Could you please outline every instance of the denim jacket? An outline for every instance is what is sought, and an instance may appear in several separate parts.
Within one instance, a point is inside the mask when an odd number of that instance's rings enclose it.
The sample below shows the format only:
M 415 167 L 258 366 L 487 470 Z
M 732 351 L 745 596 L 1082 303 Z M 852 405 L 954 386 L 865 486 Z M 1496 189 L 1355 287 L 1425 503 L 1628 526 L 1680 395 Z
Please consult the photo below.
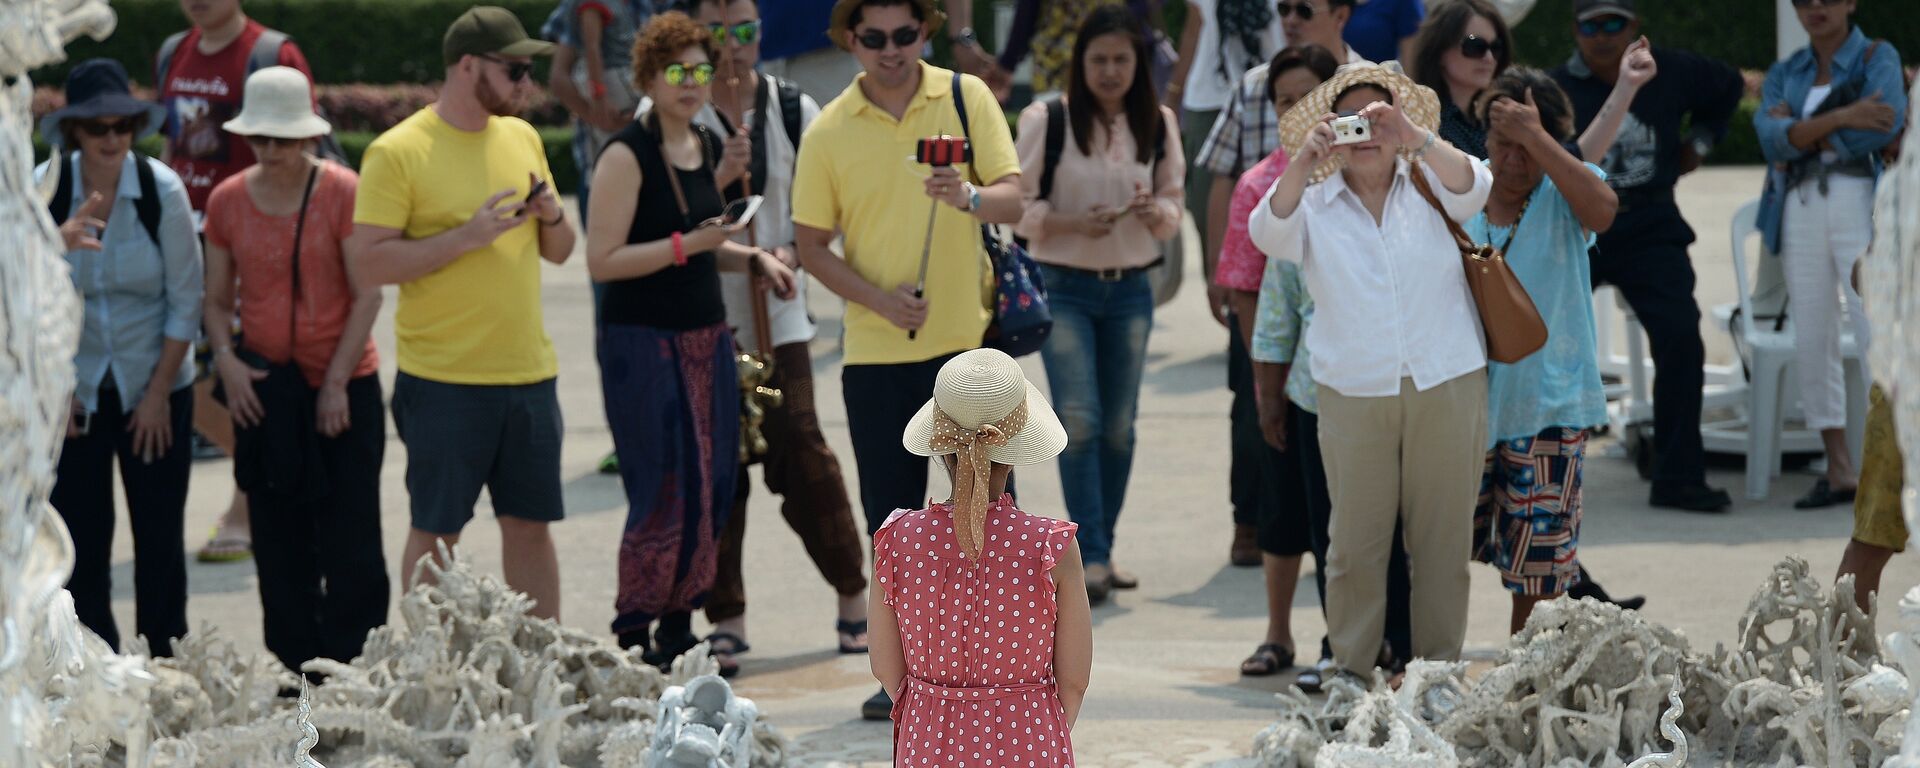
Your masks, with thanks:
M 1786 186 L 1786 164 L 1810 154 L 1793 146 L 1788 137 L 1791 126 L 1804 119 L 1804 102 L 1818 75 L 1818 62 L 1810 46 L 1773 65 L 1766 76 L 1760 104 L 1753 118 L 1764 154 L 1770 165 L 1758 220 L 1767 249 L 1779 252 L 1784 214 Z M 1862 98 L 1877 93 L 1897 113 L 1893 131 L 1886 133 L 1846 128 L 1829 135 L 1828 139 L 1841 162 L 1856 162 L 1865 157 L 1876 180 L 1883 167 L 1878 153 L 1904 128 L 1907 102 L 1901 58 L 1891 44 L 1882 43 L 1869 63 L 1865 59 L 1872 42 L 1856 26 L 1831 63 L 1831 82 L 1835 85 L 1862 80 Z M 1779 118 L 1768 113 L 1777 105 L 1785 104 L 1794 116 Z

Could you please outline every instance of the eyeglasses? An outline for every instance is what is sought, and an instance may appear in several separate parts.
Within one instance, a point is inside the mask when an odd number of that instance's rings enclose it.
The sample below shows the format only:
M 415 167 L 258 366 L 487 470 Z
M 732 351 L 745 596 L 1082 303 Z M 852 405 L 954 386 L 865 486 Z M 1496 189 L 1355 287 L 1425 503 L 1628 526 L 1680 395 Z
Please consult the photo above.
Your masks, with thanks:
M 533 64 L 529 62 L 516 62 L 488 55 L 480 57 L 486 60 L 501 64 L 506 68 L 506 75 L 511 81 L 518 82 L 524 80 L 529 77 L 533 69 Z
M 264 147 L 268 146 L 277 147 L 301 147 L 311 139 L 305 138 L 288 138 L 253 135 L 245 138 L 248 143 L 255 146 Z
M 1491 51 L 1496 57 L 1505 54 L 1506 48 L 1504 41 L 1498 40 L 1489 41 L 1470 34 L 1462 42 L 1459 49 L 1462 56 L 1469 59 L 1481 59 Z
M 871 29 L 860 33 L 855 37 L 861 46 L 869 50 L 880 51 L 886 49 L 889 39 L 896 47 L 909 48 L 920 42 L 921 26 L 902 26 L 889 32 Z
M 759 19 L 729 26 L 724 24 L 709 24 L 715 46 L 737 45 L 742 46 L 751 45 L 759 41 L 762 27 L 762 23 Z
M 1610 16 L 1604 18 L 1579 22 L 1578 27 L 1579 34 L 1584 37 L 1594 37 L 1602 34 L 1613 35 L 1620 33 L 1628 26 L 1629 22 L 1626 18 L 1618 16 Z
M 77 126 L 80 131 L 91 137 L 104 137 L 112 133 L 123 135 L 131 135 L 135 133 L 141 128 L 144 121 L 140 118 L 132 117 L 111 121 L 92 120 L 80 122 Z
M 666 83 L 671 86 L 684 86 L 690 78 L 695 86 L 708 86 L 712 81 L 715 69 L 711 63 L 675 63 L 665 66 L 664 75 Z
M 1276 2 L 1275 10 L 1278 17 L 1284 18 L 1292 14 L 1297 14 L 1302 22 L 1313 20 L 1315 12 L 1314 6 L 1308 2 L 1291 3 L 1285 2 Z

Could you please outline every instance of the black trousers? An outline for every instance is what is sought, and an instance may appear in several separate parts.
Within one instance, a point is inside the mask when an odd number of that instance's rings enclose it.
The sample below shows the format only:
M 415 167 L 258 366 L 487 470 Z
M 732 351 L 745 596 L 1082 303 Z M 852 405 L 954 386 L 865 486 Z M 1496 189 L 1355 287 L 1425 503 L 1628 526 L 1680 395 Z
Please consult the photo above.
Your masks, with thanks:
M 916 363 L 847 365 L 842 368 L 843 395 L 858 475 L 861 503 L 870 537 L 896 509 L 919 509 L 927 505 L 927 458 L 910 453 L 902 445 L 902 433 L 915 414 L 931 399 L 938 371 L 958 353 Z M 1014 494 L 1014 478 L 1009 474 L 1006 492 Z
M 1700 429 L 1705 352 L 1699 328 L 1701 313 L 1694 296 L 1696 277 L 1686 248 L 1695 240 L 1693 232 L 1671 203 L 1623 211 L 1608 234 L 1601 236 L 1591 265 L 1594 285 L 1611 284 L 1619 290 L 1646 331 L 1654 364 L 1654 489 L 1675 489 L 1705 484 L 1704 451 Z
M 171 656 L 173 640 L 186 634 L 187 576 L 183 526 L 191 467 L 193 396 L 191 388 L 178 389 L 168 397 L 173 441 L 163 456 L 147 464 L 134 451 L 131 412 L 123 413 L 122 397 L 113 388 L 102 388 L 88 434 L 65 440 L 50 501 L 68 526 L 75 548 L 75 567 L 67 584 L 80 621 L 117 651 L 122 647 L 112 611 L 112 546 L 116 516 L 112 480 L 116 457 L 128 506 L 128 516 L 133 535 L 136 633 L 146 638 L 153 656 Z
M 1230 450 L 1229 489 L 1233 520 L 1236 525 L 1258 525 L 1261 505 L 1275 499 L 1272 478 L 1263 473 L 1261 466 L 1263 462 L 1272 460 L 1272 449 L 1265 442 L 1259 426 L 1253 367 L 1246 341 L 1242 339 L 1237 318 L 1229 314 L 1228 385 L 1232 395 L 1230 410 Z
M 1289 409 L 1289 452 L 1298 457 L 1308 504 L 1309 531 L 1316 562 L 1324 565 L 1330 543 L 1330 522 L 1332 507 L 1322 453 L 1318 442 L 1318 416 L 1295 405 Z M 1401 526 L 1396 524 L 1392 554 L 1388 568 L 1387 618 L 1384 633 L 1385 644 L 1397 660 L 1404 662 L 1412 658 L 1410 604 L 1410 583 L 1407 554 L 1403 544 Z M 1317 567 L 1314 581 L 1320 595 L 1324 616 L 1326 600 L 1324 567 Z M 1321 659 L 1332 658 L 1329 640 L 1323 636 L 1321 643 Z
M 382 548 L 380 480 L 387 435 L 382 391 L 377 375 L 367 375 L 348 382 L 350 428 L 336 438 L 319 437 L 320 460 L 328 479 L 323 497 L 306 499 L 257 490 L 249 493 L 253 548 L 263 612 L 265 645 L 292 671 L 316 657 L 348 662 L 360 653 L 368 632 L 386 621 L 390 588 Z

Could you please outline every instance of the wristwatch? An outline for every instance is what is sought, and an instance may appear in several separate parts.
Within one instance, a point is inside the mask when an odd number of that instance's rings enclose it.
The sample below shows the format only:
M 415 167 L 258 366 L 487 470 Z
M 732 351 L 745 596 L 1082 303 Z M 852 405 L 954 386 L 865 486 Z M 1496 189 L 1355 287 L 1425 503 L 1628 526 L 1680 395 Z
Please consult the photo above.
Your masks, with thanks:
M 968 201 L 967 205 L 963 210 L 968 213 L 974 213 L 978 211 L 981 203 L 981 196 L 977 188 L 971 182 L 962 182 L 963 190 L 967 193 Z
M 963 27 L 955 34 L 950 36 L 950 41 L 957 47 L 978 46 L 978 40 L 974 30 L 970 27 Z

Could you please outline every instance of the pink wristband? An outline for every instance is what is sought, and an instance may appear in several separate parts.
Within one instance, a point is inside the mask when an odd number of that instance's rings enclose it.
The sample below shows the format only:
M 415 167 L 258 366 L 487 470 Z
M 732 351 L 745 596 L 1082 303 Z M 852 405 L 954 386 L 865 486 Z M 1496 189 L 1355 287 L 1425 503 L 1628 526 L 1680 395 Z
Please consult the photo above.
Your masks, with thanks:
M 673 262 L 674 266 L 685 266 L 687 263 L 687 256 L 684 249 L 683 242 L 683 235 L 679 232 L 674 232 L 671 236 L 673 251 Z

